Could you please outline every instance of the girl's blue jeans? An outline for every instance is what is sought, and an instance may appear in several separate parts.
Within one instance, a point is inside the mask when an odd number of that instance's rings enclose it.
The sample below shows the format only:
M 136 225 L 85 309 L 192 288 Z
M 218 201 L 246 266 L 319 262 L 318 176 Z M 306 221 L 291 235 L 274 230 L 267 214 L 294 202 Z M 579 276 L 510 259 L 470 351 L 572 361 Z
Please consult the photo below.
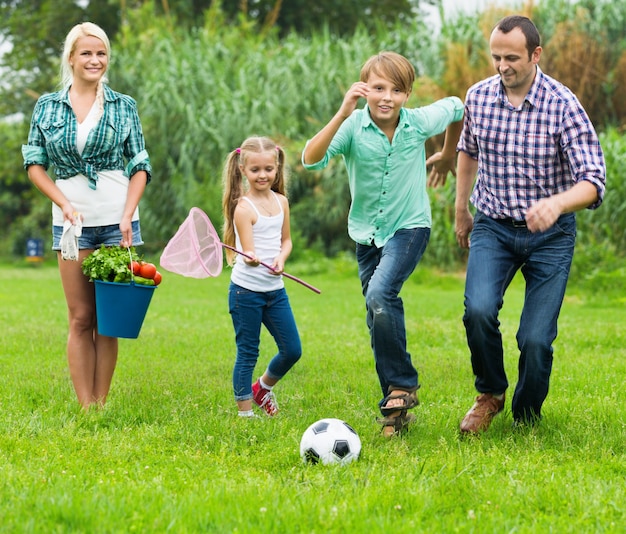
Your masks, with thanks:
M 550 230 L 533 234 L 526 227 L 515 227 L 510 223 L 498 221 L 477 212 L 471 237 L 466 280 L 464 321 L 476 388 L 481 393 L 501 394 L 509 387 L 504 365 L 503 343 L 498 316 L 503 304 L 504 293 L 520 268 L 525 281 L 525 295 L 517 336 L 517 343 L 520 353 L 518 368 L 519 375 L 512 403 L 513 418 L 518 421 L 530 420 L 541 417 L 541 407 L 548 393 L 553 357 L 552 344 L 557 335 L 557 322 L 565 292 L 574 250 L 576 235 L 576 221 L 573 213 L 562 215 Z
M 270 377 L 277 380 L 283 377 L 301 357 L 301 342 L 287 294 L 285 289 L 266 292 L 254 292 L 241 287 L 231 282 L 229 289 L 229 308 L 235 332 L 237 351 L 233 374 L 233 388 L 236 401 L 252 399 L 252 378 L 259 354 L 261 326 L 264 325 L 277 343 L 278 352 L 270 361 L 267 372 Z
M 363 294 L 365 298 L 366 316 L 376 368 L 383 396 L 395 389 L 409 391 L 415 391 L 418 387 L 418 373 L 412 363 L 410 354 L 407 350 L 404 309 L 402 300 L 399 296 L 400 290 L 419 262 L 426 248 L 430 235 L 430 228 L 400 229 L 382 248 L 360 244 L 356 244 L 356 255 Z

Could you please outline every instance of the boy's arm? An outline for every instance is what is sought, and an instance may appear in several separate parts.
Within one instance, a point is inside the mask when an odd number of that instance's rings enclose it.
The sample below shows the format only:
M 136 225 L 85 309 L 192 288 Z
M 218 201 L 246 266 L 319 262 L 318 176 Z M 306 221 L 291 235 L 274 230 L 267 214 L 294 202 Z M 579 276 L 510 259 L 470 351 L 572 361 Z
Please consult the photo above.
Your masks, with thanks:
M 434 154 L 426 160 L 426 167 L 433 165 L 426 184 L 430 187 L 437 187 L 440 185 L 445 185 L 447 176 L 449 172 L 456 177 L 456 147 L 461 135 L 463 124 L 463 119 L 450 123 L 446 130 L 445 136 L 444 145 L 441 151 Z
M 343 122 L 348 118 L 355 109 L 359 98 L 366 98 L 369 89 L 366 83 L 362 82 L 355 82 L 345 95 L 341 106 L 335 115 L 331 119 L 307 144 L 302 159 L 305 164 L 311 164 L 316 163 L 323 159 L 330 144 L 334 136 Z

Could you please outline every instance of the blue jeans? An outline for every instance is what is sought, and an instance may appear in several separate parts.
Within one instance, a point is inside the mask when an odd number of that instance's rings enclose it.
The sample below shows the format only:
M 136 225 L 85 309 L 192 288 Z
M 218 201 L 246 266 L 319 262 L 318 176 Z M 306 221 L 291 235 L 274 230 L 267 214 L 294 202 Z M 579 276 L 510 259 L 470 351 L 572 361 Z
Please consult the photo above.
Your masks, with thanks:
M 254 292 L 241 287 L 231 282 L 229 289 L 229 308 L 235 332 L 237 352 L 233 375 L 233 388 L 236 401 L 252 399 L 252 377 L 259 355 L 261 325 L 265 325 L 277 344 L 278 352 L 269 363 L 267 374 L 272 378 L 277 380 L 283 377 L 301 357 L 301 342 L 285 288 L 267 292 Z
M 393 390 L 415 391 L 418 387 L 418 374 L 407 351 L 404 311 L 402 299 L 398 296 L 404 283 L 415 269 L 425 250 L 430 236 L 430 228 L 400 229 L 382 248 L 360 244 L 356 244 L 356 254 L 363 294 L 365 298 L 367 321 L 375 363 L 383 397 Z
M 525 296 L 517 336 L 517 343 L 520 353 L 518 368 L 518 380 L 512 402 L 513 418 L 518 421 L 530 420 L 541 417 L 541 407 L 548 393 L 553 357 L 552 344 L 557 335 L 557 321 L 563 301 L 573 255 L 576 236 L 576 221 L 573 213 L 562 215 L 552 227 L 545 232 L 531 233 L 526 227 L 515 227 L 510 223 L 496 221 L 479 212 L 475 217 L 471 240 L 465 290 L 465 312 L 463 317 L 475 380 L 476 389 L 481 393 L 501 394 L 508 388 L 508 382 L 504 367 L 503 343 L 498 318 L 505 292 L 517 271 L 521 269 L 525 282 Z
M 78 245 L 80 250 L 87 249 L 95 249 L 100 247 L 100 245 L 111 246 L 119 245 L 122 238 L 122 234 L 119 228 L 119 224 L 91 227 L 83 227 L 81 235 L 78 240 Z M 144 244 L 141 236 L 140 223 L 138 220 L 132 222 L 133 246 L 139 246 Z M 57 251 L 61 251 L 60 241 L 63 233 L 63 226 L 53 226 L 53 243 L 52 250 Z

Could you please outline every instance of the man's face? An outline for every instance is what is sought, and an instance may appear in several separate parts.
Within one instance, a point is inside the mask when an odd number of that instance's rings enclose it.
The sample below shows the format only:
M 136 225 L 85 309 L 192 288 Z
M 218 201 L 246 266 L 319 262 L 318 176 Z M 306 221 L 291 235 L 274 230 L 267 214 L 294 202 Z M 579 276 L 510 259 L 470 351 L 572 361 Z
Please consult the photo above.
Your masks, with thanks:
M 541 47 L 537 47 L 529 57 L 526 47 L 526 39 L 521 29 L 515 28 L 508 33 L 503 33 L 497 29 L 493 31 L 490 40 L 490 47 L 493 65 L 500 76 L 503 84 L 507 90 L 517 94 L 526 94 L 532 85 L 536 71 L 536 67 L 541 54 Z

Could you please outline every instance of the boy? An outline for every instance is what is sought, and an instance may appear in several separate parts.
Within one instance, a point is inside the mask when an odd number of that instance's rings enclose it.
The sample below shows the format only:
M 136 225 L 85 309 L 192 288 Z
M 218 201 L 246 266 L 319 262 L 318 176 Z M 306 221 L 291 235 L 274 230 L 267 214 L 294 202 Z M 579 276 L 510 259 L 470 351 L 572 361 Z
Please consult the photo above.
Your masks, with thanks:
M 403 304 L 398 294 L 424 253 L 430 236 L 431 214 L 426 186 L 443 184 L 449 171 L 454 173 L 457 143 L 461 132 L 464 103 L 457 97 L 444 98 L 426 107 L 408 109 L 404 107 L 411 93 L 415 77 L 414 68 L 406 58 L 394 52 L 381 52 L 368 60 L 362 68 L 359 82 L 354 83 L 346 94 L 339 110 L 323 129 L 308 141 L 303 152 L 302 161 L 306 169 L 315 170 L 324 168 L 332 157 L 342 154 L 347 168 L 352 199 L 348 220 L 348 233 L 355 242 L 360 278 L 366 305 L 368 327 L 378 376 L 383 395 L 379 405 L 383 418 L 379 419 L 385 438 L 398 434 L 416 417 L 406 412 L 417 405 L 418 374 L 407 351 Z M 425 141 L 446 130 L 444 149 L 426 161 Z M 365 98 L 368 104 L 362 109 L 356 110 L 358 98 Z M 431 163 L 433 168 L 427 181 L 426 170 Z

